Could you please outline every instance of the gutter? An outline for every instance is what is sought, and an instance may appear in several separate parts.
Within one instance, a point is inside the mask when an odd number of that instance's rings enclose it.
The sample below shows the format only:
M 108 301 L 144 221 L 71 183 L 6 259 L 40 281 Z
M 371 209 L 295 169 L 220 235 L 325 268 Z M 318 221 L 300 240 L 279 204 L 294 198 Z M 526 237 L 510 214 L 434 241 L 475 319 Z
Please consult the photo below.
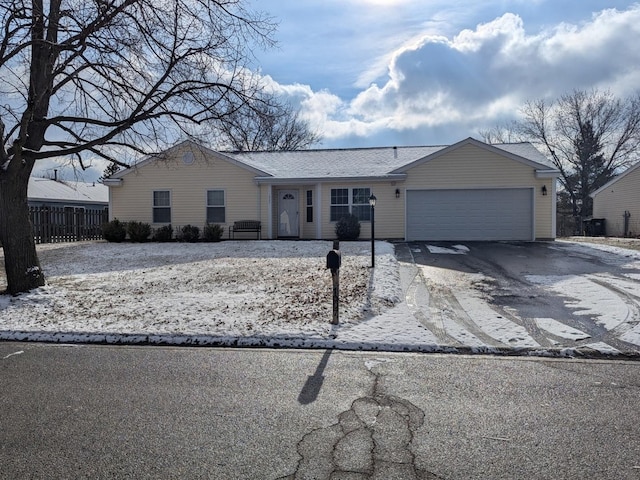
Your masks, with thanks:
M 254 177 L 254 181 L 259 185 L 265 184 L 270 185 L 294 185 L 307 184 L 330 183 L 355 182 L 377 182 L 400 181 L 405 181 L 407 177 L 407 174 L 387 174 L 389 175 L 377 176 L 338 177 L 317 177 L 295 178 Z

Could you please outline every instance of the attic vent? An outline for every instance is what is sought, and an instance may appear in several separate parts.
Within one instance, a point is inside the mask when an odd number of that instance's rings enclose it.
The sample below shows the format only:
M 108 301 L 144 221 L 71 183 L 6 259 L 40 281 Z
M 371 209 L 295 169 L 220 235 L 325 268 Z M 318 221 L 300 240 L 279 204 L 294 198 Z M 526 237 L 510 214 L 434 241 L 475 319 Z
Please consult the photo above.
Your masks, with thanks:
M 187 165 L 189 165 L 193 163 L 194 161 L 194 154 L 191 152 L 187 152 L 183 154 L 183 163 Z

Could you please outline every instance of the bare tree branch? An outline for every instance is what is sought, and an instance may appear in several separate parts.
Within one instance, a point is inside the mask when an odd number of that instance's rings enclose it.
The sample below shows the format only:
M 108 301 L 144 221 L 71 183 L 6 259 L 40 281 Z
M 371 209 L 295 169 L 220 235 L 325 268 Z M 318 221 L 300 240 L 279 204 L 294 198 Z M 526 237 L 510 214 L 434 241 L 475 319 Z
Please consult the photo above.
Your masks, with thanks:
M 0 0 L 0 93 L 3 99 L 0 106 L 0 134 L 3 144 L 0 155 L 0 237 L 5 253 L 5 268 L 11 292 L 23 291 L 43 283 L 44 275 L 26 276 L 27 271 L 40 271 L 29 227 L 26 206 L 26 186 L 35 162 L 48 158 L 67 158 L 83 167 L 94 157 L 108 159 L 122 165 L 142 154 L 158 152 L 189 134 L 193 130 L 209 123 L 223 124 L 228 115 L 252 103 L 261 91 L 259 79 L 251 70 L 255 51 L 272 45 L 273 22 L 265 15 L 249 11 L 240 0 Z

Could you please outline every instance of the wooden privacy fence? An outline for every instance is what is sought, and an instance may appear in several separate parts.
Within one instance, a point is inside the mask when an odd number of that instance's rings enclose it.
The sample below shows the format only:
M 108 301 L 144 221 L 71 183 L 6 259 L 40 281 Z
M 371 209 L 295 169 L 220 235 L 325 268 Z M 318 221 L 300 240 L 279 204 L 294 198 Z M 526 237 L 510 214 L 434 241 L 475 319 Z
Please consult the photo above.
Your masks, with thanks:
M 38 207 L 29 207 L 29 211 L 34 237 L 36 243 L 48 243 L 67 242 L 102 239 L 102 224 L 108 222 L 108 208 L 91 209 L 80 207 L 56 207 L 40 206 Z

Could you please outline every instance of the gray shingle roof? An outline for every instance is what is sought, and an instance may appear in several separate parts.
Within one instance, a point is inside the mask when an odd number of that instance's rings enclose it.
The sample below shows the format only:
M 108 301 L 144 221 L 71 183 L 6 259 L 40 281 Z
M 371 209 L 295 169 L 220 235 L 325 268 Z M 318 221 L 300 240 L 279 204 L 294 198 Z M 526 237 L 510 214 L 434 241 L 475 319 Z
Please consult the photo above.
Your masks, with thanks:
M 44 178 L 30 177 L 28 185 L 28 199 L 34 201 L 40 201 L 84 203 L 108 204 L 108 187 L 102 184 L 98 183 L 68 182 L 58 181 Z
M 407 169 L 418 163 L 438 157 L 439 153 L 471 143 L 482 148 L 503 150 L 507 156 L 517 161 L 521 161 L 540 171 L 556 171 L 555 167 L 530 143 L 488 145 L 475 139 L 469 138 L 452 145 L 339 149 L 327 149 L 284 151 L 240 152 L 216 152 L 193 143 L 207 155 L 220 155 L 229 161 L 250 170 L 256 174 L 257 181 L 290 183 L 299 180 L 357 179 L 372 178 L 384 179 L 389 178 L 395 179 L 405 177 Z M 108 185 L 116 185 L 123 177 L 135 169 L 123 169 L 104 181 Z M 140 167 L 148 163 L 161 160 L 160 156 L 150 156 L 135 166 Z
M 226 155 L 252 167 L 265 172 L 277 178 L 287 179 L 304 178 L 344 178 L 369 176 L 380 177 L 388 175 L 392 171 L 416 160 L 432 154 L 446 147 L 440 146 L 430 147 L 392 147 L 349 149 L 336 149 L 262 152 L 231 152 Z
M 413 147 L 391 147 L 344 149 L 330 149 L 287 151 L 253 152 L 223 152 L 226 156 L 279 179 L 382 177 L 387 176 L 415 162 L 447 148 L 449 146 L 417 146 Z M 555 169 L 541 152 L 529 143 L 491 145 L 510 154 L 538 164 L 541 169 Z

